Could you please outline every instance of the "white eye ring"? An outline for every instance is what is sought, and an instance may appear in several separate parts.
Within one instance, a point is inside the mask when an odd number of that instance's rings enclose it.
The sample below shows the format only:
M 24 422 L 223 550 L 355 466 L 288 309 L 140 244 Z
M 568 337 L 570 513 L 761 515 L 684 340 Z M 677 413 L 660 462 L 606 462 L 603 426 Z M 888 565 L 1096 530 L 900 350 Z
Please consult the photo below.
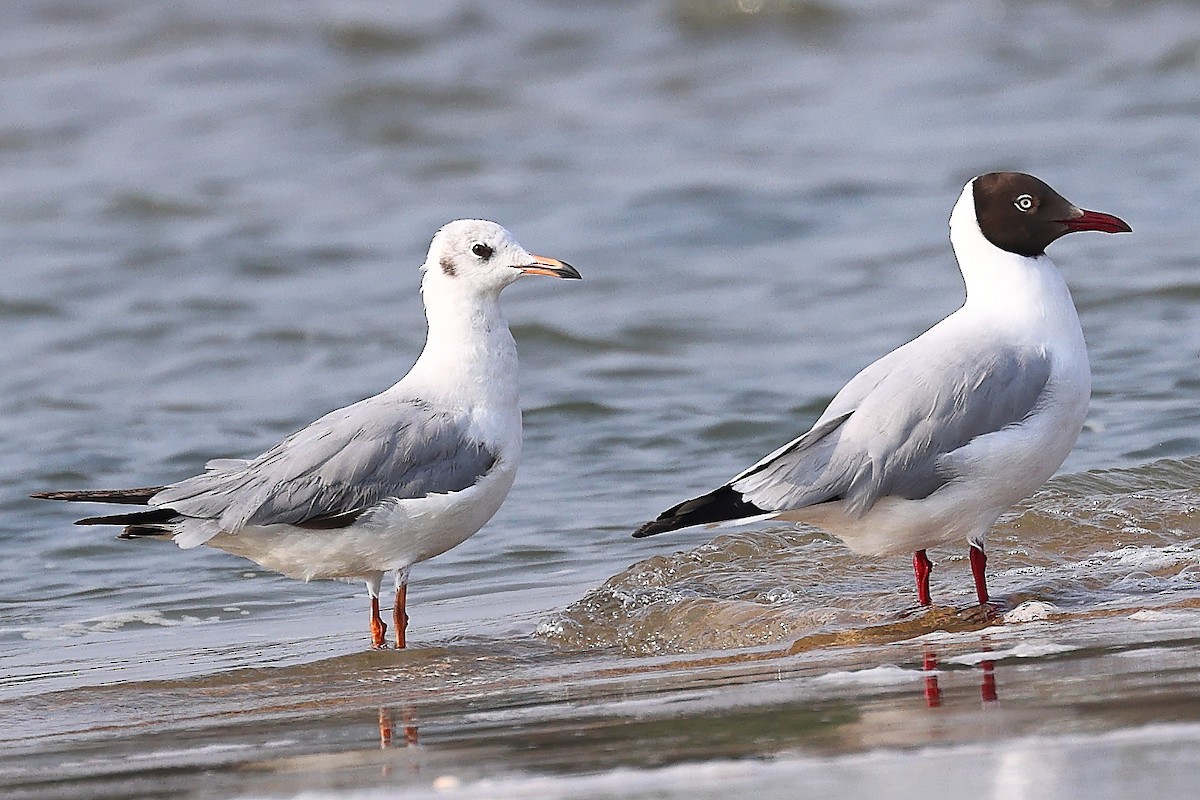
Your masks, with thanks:
M 1033 209 L 1034 205 L 1034 201 L 1031 195 L 1027 194 L 1023 194 L 1018 197 L 1014 203 L 1014 206 L 1020 211 L 1027 212 Z

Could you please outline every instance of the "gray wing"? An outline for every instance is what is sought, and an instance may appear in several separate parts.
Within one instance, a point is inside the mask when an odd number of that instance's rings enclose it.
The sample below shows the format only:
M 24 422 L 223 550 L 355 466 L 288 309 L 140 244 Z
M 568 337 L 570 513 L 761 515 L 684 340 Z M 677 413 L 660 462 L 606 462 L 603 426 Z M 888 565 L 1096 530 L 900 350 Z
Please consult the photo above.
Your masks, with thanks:
M 945 457 L 978 437 L 1021 422 L 1036 408 L 1046 389 L 1051 367 L 1048 354 L 1039 347 L 996 348 L 977 346 L 932 353 L 901 348 L 867 368 L 843 389 L 811 430 L 736 477 L 730 484 L 751 504 L 772 511 L 794 509 L 834 499 L 845 499 L 848 513 L 864 515 L 880 497 L 924 498 L 945 484 L 953 477 L 946 468 Z
M 436 412 L 420 401 L 376 396 L 326 415 L 252 460 L 221 459 L 210 463 L 207 472 L 164 488 L 152 498 L 151 506 L 168 506 L 185 516 L 217 520 L 224 530 L 234 531 L 246 525 L 288 524 L 332 528 L 348 524 L 361 512 L 387 498 L 408 499 L 463 490 L 477 482 L 496 463 L 497 455 L 469 437 L 452 415 Z

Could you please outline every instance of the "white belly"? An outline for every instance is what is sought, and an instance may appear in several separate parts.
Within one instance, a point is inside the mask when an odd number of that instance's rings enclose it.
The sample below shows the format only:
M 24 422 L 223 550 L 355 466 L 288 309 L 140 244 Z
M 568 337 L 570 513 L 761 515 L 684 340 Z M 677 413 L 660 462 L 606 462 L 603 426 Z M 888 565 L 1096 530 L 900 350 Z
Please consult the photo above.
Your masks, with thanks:
M 500 508 L 515 479 L 516 466 L 508 462 L 498 462 L 490 473 L 477 483 L 462 491 L 417 499 L 385 501 L 345 528 L 322 530 L 302 529 L 287 524 L 244 528 L 233 534 L 220 532 L 207 541 L 207 545 L 248 559 L 290 577 L 306 580 L 317 578 L 364 578 L 384 572 L 401 570 L 452 549 L 477 532 Z
M 1064 462 L 1080 433 L 1086 413 L 1089 386 L 1081 381 L 1060 383 L 1058 402 L 1024 422 L 978 438 L 946 457 L 946 469 L 955 478 L 926 498 L 914 500 L 895 497 L 882 497 L 867 513 L 858 518 L 845 514 L 843 502 L 830 502 L 779 513 L 778 519 L 808 523 L 834 534 L 856 553 L 875 556 L 892 555 L 966 541 L 983 542 L 989 529 L 1003 512 L 1038 489 Z

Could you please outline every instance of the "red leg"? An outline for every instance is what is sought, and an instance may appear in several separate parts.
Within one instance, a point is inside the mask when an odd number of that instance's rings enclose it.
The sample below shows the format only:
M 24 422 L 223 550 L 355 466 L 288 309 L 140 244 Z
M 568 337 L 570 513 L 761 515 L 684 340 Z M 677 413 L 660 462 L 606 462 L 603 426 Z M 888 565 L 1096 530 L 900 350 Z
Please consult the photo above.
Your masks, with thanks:
M 940 707 L 941 701 L 937 673 L 937 661 L 936 654 L 927 651 L 924 657 L 923 670 L 928 673 L 924 680 L 924 696 L 928 708 Z
M 990 600 L 986 586 L 985 569 L 987 561 L 987 557 L 982 547 L 975 544 L 971 544 L 969 552 L 970 563 L 978 599 L 980 605 L 986 605 Z
M 928 557 L 925 550 L 919 550 L 913 554 L 913 566 L 919 602 L 923 607 L 932 605 L 929 583 L 930 575 L 933 568 L 933 564 Z
M 387 628 L 386 624 L 382 621 L 380 614 L 378 597 L 371 597 L 371 617 L 370 624 L 372 639 L 372 646 L 377 649 L 385 647 L 385 637 Z
M 408 616 L 406 612 L 406 606 L 407 584 L 403 583 L 396 590 L 395 602 L 393 616 L 396 633 L 396 645 L 397 649 L 404 649 L 406 646 L 406 630 L 408 622 Z
M 984 703 L 988 703 L 997 702 L 998 698 L 997 690 L 994 672 L 994 662 L 986 660 L 979 663 L 982 671 L 981 687 L 981 698 Z

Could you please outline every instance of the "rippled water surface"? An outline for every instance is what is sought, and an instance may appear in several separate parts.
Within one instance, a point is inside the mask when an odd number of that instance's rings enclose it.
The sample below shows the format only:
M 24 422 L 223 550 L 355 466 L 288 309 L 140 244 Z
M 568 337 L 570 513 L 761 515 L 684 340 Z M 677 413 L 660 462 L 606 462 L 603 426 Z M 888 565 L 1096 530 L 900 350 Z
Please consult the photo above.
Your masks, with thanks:
M 1200 339 L 1200 6 L 1187 2 L 824 2 L 681 0 L 640 3 L 125 2 L 39 2 L 0 5 L 0 505 L 0 786 L 15 796 L 383 796 L 390 791 L 463 797 L 792 796 L 797 785 L 832 796 L 1071 796 L 1188 795 L 1198 775 L 1197 626 Z M 628 532 L 673 502 L 711 487 L 808 426 L 835 391 L 861 367 L 956 309 L 962 293 L 945 222 L 964 181 L 993 168 L 1033 171 L 1078 204 L 1128 219 L 1133 236 L 1072 235 L 1051 249 L 1074 292 L 1091 351 L 1095 387 L 1087 427 L 1058 479 L 1002 521 L 990 540 L 992 587 L 1011 613 L 995 626 L 973 618 L 965 551 L 934 552 L 934 611 L 917 613 L 906 559 L 858 559 L 824 534 L 784 525 L 631 540 Z M 322 413 L 383 389 L 406 372 L 424 341 L 417 267 L 437 226 L 468 215 L 500 220 L 529 248 L 576 264 L 585 282 L 524 281 L 504 296 L 521 355 L 526 445 L 520 477 L 500 514 L 467 544 L 413 570 L 409 653 L 368 653 L 362 587 L 289 581 L 222 553 L 127 542 L 71 526 L 75 509 L 26 499 L 36 489 L 150 484 L 189 476 L 211 457 L 253 455 Z

